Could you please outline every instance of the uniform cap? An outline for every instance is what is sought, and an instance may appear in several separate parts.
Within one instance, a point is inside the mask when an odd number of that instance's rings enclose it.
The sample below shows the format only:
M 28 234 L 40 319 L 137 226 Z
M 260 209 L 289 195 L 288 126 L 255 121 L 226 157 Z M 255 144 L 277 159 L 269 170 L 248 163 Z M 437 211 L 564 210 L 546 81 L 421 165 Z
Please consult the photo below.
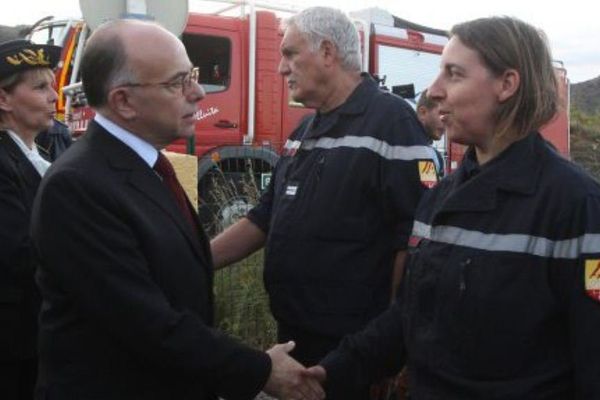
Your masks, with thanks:
M 0 79 L 5 78 L 15 73 L 34 68 L 47 68 L 54 69 L 60 60 L 61 48 L 57 46 L 36 44 L 28 40 L 19 39 L 5 42 L 0 44 Z

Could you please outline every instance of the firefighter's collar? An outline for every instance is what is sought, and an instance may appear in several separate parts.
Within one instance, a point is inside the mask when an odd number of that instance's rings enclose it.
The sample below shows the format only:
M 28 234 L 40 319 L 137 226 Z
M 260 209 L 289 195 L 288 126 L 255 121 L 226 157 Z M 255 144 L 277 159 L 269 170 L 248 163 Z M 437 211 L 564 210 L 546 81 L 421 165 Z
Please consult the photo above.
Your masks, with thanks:
M 338 108 L 338 112 L 342 114 L 360 114 L 365 112 L 371 98 L 370 94 L 375 90 L 379 90 L 375 81 L 366 73 L 362 73 L 361 76 L 362 80 L 343 104 Z
M 485 176 L 485 180 L 491 183 L 498 188 L 503 190 L 525 194 L 533 194 L 537 188 L 537 184 L 542 168 L 541 155 L 541 148 L 546 145 L 538 132 L 532 132 L 525 137 L 513 143 L 506 149 L 496 157 L 480 167 L 480 171 L 477 175 Z M 469 157 L 474 157 L 474 149 L 470 148 L 465 155 L 465 159 Z

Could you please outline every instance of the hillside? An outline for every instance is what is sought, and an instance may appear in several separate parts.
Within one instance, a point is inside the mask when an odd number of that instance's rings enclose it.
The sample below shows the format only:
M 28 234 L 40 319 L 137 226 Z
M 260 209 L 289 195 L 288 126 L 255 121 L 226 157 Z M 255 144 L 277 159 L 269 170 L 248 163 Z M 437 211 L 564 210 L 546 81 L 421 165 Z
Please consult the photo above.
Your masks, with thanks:
M 594 115 L 590 116 L 572 109 L 571 118 L 571 156 L 572 160 L 581 165 L 600 181 L 600 111 Z
M 600 112 L 600 76 L 593 79 L 571 85 L 571 101 L 572 109 L 580 111 L 589 114 L 594 114 Z
M 571 159 L 581 165 L 600 181 L 600 75 L 594 79 L 571 85 Z

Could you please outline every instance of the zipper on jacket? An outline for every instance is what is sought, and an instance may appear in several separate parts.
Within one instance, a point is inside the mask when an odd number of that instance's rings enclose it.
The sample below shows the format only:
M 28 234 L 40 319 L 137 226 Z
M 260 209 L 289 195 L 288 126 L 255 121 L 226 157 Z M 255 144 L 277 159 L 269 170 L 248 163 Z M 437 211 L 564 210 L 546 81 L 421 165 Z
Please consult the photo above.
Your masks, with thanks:
M 472 261 L 470 257 L 459 263 L 460 267 L 459 288 L 461 298 L 466 290 L 466 277 L 465 279 L 466 271 L 466 267 L 470 265 Z

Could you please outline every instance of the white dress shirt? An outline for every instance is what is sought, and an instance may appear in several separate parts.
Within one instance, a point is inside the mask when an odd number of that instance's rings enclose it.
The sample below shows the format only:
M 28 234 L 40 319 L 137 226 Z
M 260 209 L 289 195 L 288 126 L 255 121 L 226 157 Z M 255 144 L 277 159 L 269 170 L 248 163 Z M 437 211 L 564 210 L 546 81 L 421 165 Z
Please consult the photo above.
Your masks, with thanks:
M 130 148 L 137 154 L 152 168 L 156 162 L 158 157 L 158 151 L 150 144 L 134 134 L 119 126 L 107 118 L 97 112 L 94 118 L 94 120 L 112 135 Z
M 26 145 L 19 135 L 17 135 L 14 131 L 6 130 L 11 138 L 17 145 L 23 153 L 31 163 L 36 170 L 42 177 L 50 166 L 50 162 L 49 162 L 40 156 L 37 146 L 34 143 L 31 149 Z

